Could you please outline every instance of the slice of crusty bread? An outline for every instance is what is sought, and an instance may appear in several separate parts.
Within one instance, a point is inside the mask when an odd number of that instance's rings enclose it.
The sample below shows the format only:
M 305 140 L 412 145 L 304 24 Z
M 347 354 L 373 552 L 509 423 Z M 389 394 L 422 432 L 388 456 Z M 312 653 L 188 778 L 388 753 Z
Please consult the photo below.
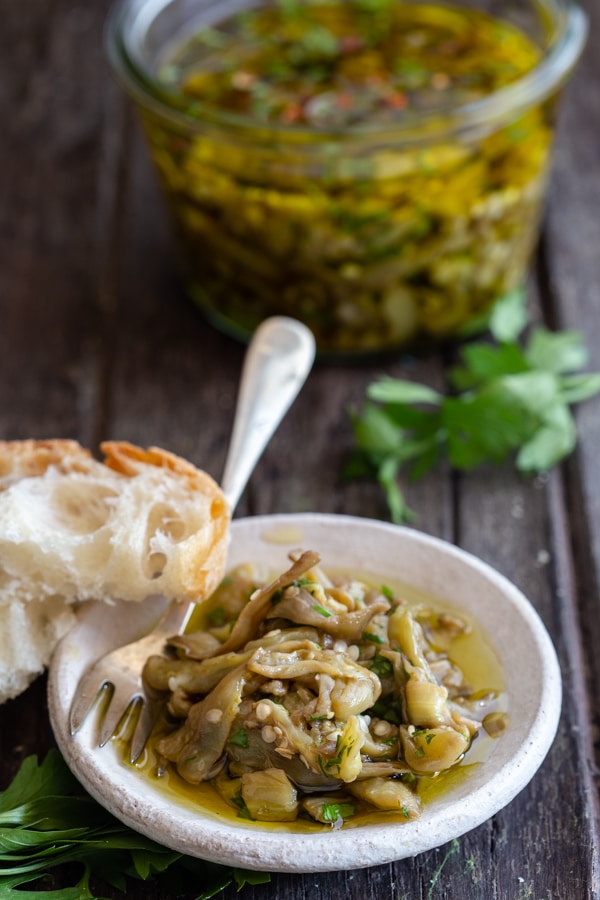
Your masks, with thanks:
M 198 602 L 208 596 L 223 577 L 228 542 L 230 511 L 222 491 L 211 477 L 180 457 L 159 448 L 145 450 L 124 442 L 106 442 L 101 446 L 105 459 L 101 463 L 75 441 L 64 440 L 0 442 L 0 702 L 21 692 L 48 662 L 57 641 L 73 623 L 72 602 L 90 599 L 139 601 L 150 594 L 163 593 L 166 597 Z

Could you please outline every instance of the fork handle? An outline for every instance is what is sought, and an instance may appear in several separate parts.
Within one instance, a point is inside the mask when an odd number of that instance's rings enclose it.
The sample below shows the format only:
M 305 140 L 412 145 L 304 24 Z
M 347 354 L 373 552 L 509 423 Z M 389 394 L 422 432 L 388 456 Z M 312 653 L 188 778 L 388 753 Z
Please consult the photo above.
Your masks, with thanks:
M 309 373 L 315 357 L 315 342 L 312 333 L 305 325 L 289 317 L 277 316 L 265 320 L 257 329 L 248 348 L 243 367 L 232 434 L 222 479 L 222 488 L 233 511 L 251 474 L 271 437 L 299 392 Z
M 221 486 L 233 512 L 253 470 L 270 439 L 301 389 L 311 369 L 315 356 L 315 342 L 311 331 L 299 321 L 283 316 L 275 316 L 264 321 L 254 333 L 245 356 L 237 401 L 232 434 L 227 455 Z M 154 631 L 164 632 L 166 636 L 184 631 L 196 604 L 173 600 Z

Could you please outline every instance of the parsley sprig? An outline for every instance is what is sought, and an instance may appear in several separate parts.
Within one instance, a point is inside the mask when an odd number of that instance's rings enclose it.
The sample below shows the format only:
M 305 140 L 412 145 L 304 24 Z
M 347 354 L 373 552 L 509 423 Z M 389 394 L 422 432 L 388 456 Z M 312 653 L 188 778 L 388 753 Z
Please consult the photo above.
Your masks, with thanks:
M 99 896 L 91 886 L 92 875 L 126 893 L 129 878 L 145 881 L 164 878 L 170 892 L 191 890 L 190 885 L 202 884 L 202 891 L 194 894 L 196 900 L 209 900 L 234 880 L 240 889 L 246 883 L 263 883 L 269 880 L 268 874 L 234 869 L 183 856 L 156 843 L 121 824 L 84 792 L 57 751 L 51 750 L 40 765 L 35 755 L 26 758 L 12 782 L 0 795 L 0 900 L 94 900 Z M 55 875 L 65 866 L 72 873 L 72 864 L 80 864 L 75 867 L 79 880 L 70 887 L 55 887 Z
M 384 376 L 367 388 L 367 398 L 360 412 L 350 411 L 356 448 L 345 469 L 347 477 L 375 476 L 385 491 L 391 517 L 397 523 L 415 518 L 397 481 L 403 471 L 411 482 L 420 479 L 444 461 L 457 470 L 469 470 L 486 463 L 499 463 L 512 456 L 518 471 L 535 475 L 547 471 L 573 451 L 578 433 L 569 407 L 600 392 L 600 373 L 585 374 L 578 371 L 587 363 L 587 352 L 579 332 L 568 330 L 554 332 L 542 327 L 528 328 L 523 296 L 516 292 L 495 307 L 489 323 L 491 339 L 465 343 L 460 350 L 461 363 L 446 372 L 451 390 L 446 395 L 424 384 Z

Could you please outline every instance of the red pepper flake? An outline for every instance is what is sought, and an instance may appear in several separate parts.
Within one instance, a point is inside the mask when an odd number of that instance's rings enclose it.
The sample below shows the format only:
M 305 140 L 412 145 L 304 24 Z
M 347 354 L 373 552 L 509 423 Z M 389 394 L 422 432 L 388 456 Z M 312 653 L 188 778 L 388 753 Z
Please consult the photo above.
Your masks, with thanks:
M 354 98 L 350 93 L 346 92 L 341 92 L 337 95 L 336 100 L 337 106 L 342 109 L 351 109 L 354 104 Z
M 289 124 L 300 121 L 303 117 L 303 109 L 301 105 L 297 103 L 290 103 L 281 110 L 280 117 L 280 121 Z
M 365 40 L 358 34 L 348 34 L 340 38 L 339 44 L 340 52 L 343 54 L 348 54 L 362 50 L 365 46 Z
M 398 91 L 393 91 L 387 95 L 385 99 L 386 105 L 393 109 L 400 110 L 405 109 L 408 105 L 408 98 L 405 93 Z

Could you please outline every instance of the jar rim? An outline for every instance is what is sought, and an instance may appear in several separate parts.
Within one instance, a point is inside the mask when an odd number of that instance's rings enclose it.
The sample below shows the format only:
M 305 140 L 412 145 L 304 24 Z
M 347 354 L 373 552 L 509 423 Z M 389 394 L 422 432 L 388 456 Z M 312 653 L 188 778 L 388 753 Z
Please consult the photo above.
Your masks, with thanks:
M 201 132 L 208 125 L 235 133 L 240 137 L 251 134 L 254 141 L 258 133 L 292 142 L 340 142 L 356 139 L 392 140 L 396 142 L 415 143 L 443 135 L 447 137 L 474 129 L 500 126 L 506 119 L 542 102 L 565 81 L 577 62 L 585 44 L 588 30 L 588 17 L 578 5 L 570 0 L 555 0 L 552 5 L 559 7 L 558 33 L 535 67 L 494 93 L 443 112 L 419 111 L 408 121 L 383 126 L 379 123 L 363 123 L 346 126 L 339 129 L 292 125 L 278 122 L 261 123 L 248 116 L 236 114 L 195 101 L 195 115 L 167 101 L 167 96 L 156 79 L 136 61 L 128 41 L 132 24 L 138 17 L 146 27 L 173 0 L 121 0 L 113 6 L 106 23 L 105 38 L 108 59 L 117 78 L 128 95 L 142 107 L 181 130 Z

